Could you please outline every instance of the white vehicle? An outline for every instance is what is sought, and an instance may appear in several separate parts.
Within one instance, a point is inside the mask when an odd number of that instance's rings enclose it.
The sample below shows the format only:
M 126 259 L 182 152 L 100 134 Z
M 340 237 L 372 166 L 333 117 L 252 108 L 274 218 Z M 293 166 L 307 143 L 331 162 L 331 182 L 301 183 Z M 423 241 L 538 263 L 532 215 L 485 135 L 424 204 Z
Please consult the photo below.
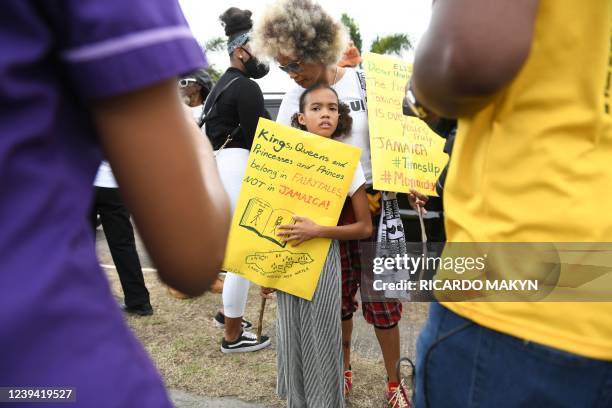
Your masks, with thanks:
M 276 120 L 277 115 L 279 110 L 282 99 L 286 92 L 264 92 L 264 105 L 265 109 L 269 112 L 272 120 Z

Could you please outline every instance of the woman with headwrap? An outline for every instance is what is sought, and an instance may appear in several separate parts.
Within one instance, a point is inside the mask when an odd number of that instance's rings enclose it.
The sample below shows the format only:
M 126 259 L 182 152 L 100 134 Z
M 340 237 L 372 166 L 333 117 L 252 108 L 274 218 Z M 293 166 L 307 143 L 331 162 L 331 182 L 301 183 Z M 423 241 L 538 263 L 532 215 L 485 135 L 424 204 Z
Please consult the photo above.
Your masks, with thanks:
M 251 11 L 232 7 L 219 16 L 228 37 L 227 51 L 230 57 L 230 66 L 221 77 L 209 95 L 204 106 L 204 117 L 205 131 L 216 153 L 216 159 L 221 179 L 228 194 L 233 212 L 237 202 L 250 150 L 259 118 L 268 116 L 265 110 L 263 95 L 257 83 L 249 78 L 257 79 L 266 75 L 269 69 L 267 65 L 260 63 L 252 53 L 249 43 L 252 28 Z M 216 325 L 224 328 L 225 332 L 220 351 L 226 353 L 246 352 L 259 350 L 270 345 L 270 339 L 262 335 L 259 341 L 255 335 L 246 330 L 252 325 L 243 319 L 250 284 L 248 280 L 228 271 L 223 288 L 223 313 L 219 312 L 214 319 Z

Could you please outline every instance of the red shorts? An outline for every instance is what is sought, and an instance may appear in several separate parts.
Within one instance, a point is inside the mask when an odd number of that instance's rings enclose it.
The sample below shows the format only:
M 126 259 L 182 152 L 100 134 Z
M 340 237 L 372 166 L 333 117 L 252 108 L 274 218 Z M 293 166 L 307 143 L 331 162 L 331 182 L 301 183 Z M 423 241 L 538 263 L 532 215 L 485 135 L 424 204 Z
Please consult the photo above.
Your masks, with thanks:
M 356 294 L 359 289 L 361 282 L 361 251 L 359 247 L 359 241 L 339 241 L 342 275 L 342 315 L 343 319 L 351 315 L 357 311 L 358 303 L 355 298 Z M 366 321 L 378 328 L 390 328 L 396 325 L 401 318 L 402 308 L 401 302 L 397 301 L 391 301 L 387 302 L 362 302 L 362 309 L 363 315 Z

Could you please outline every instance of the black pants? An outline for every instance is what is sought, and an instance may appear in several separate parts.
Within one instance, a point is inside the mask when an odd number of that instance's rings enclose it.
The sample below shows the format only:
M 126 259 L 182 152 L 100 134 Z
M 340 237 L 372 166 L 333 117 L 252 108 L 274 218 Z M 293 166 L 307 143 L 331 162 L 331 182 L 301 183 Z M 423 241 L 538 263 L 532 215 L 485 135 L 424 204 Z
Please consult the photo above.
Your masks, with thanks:
M 108 188 L 96 187 L 94 203 L 91 213 L 92 226 L 96 229 L 96 216 L 99 215 L 114 263 L 118 273 L 124 294 L 125 303 L 127 307 L 134 307 L 150 305 L 149 293 L 145 285 L 144 279 L 136 248 L 134 234 L 129 213 L 122 200 L 118 188 Z

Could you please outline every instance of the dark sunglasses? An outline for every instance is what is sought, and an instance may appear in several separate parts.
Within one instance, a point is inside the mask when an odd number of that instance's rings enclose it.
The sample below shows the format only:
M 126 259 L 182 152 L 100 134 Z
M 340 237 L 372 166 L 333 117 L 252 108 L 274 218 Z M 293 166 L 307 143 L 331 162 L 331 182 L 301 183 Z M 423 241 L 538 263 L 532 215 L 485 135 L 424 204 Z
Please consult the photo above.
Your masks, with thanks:
M 296 62 L 291 62 L 285 65 L 279 65 L 279 68 L 283 71 L 287 73 L 294 72 L 301 72 L 303 68 L 301 65 L 301 61 L 294 61 Z

